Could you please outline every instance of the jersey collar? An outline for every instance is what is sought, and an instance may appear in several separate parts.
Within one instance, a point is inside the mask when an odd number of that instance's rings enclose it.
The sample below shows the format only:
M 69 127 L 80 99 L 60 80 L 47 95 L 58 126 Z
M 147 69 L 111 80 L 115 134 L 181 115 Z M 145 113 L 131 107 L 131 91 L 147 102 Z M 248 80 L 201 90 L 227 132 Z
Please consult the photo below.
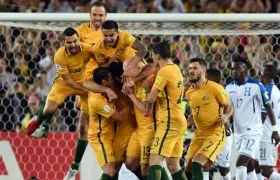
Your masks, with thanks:
M 246 77 L 245 81 L 241 84 L 239 84 L 235 81 L 233 81 L 235 85 L 240 85 L 238 86 L 246 84 L 249 80 L 251 78 L 247 77 Z

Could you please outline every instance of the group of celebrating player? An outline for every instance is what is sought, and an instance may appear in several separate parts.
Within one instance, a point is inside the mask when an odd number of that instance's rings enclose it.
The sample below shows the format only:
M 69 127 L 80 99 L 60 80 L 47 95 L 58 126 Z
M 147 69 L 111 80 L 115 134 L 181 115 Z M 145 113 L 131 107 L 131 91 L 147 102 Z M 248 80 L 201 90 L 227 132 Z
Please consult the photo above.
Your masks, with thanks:
M 89 141 L 99 164 L 103 171 L 102 180 L 118 179 L 118 173 L 123 162 L 139 179 L 158 180 L 165 180 L 169 178 L 162 164 L 165 159 L 173 180 L 183 180 L 187 179 L 200 180 L 209 178 L 209 166 L 216 160 L 224 180 L 231 179 L 230 175 L 228 155 L 231 149 L 230 133 L 229 122 L 231 116 L 233 120 L 236 144 L 239 154 L 236 175 L 236 180 L 256 179 L 257 175 L 254 169 L 270 179 L 275 180 L 280 178 L 279 174 L 273 171 L 277 159 L 275 152 L 280 139 L 276 122 L 279 112 L 280 93 L 276 86 L 272 84 L 278 70 L 273 65 L 266 65 L 262 73 L 262 79 L 265 87 L 260 83 L 247 77 L 248 61 L 240 55 L 233 59 L 232 70 L 233 83 L 224 88 L 219 84 L 220 73 L 212 70 L 207 70 L 206 62 L 199 58 L 190 59 L 189 72 L 189 79 L 191 86 L 186 95 L 192 114 L 188 121 L 196 124 L 196 131 L 187 153 L 187 165 L 186 170 L 181 169 L 179 161 L 183 151 L 183 138 L 187 123 L 181 103 L 184 91 L 183 78 L 179 67 L 170 60 L 170 48 L 168 42 L 161 42 L 154 45 L 152 49 L 152 60 L 144 61 L 147 50 L 141 42 L 127 32 L 118 29 L 118 24 L 112 20 L 105 21 L 106 15 L 106 9 L 100 1 L 93 3 L 90 7 L 91 22 L 84 23 L 76 29 L 70 28 L 65 29 L 63 33 L 65 42 L 56 53 L 54 59 L 57 69 L 57 74 L 51 90 L 48 95 L 45 106 L 41 108 L 36 121 L 32 121 L 28 126 L 26 134 L 35 138 L 46 138 L 48 134 L 52 116 L 67 96 L 74 95 L 79 96 L 79 107 L 81 112 L 79 119 L 79 134 L 74 161 L 64 180 L 75 179 L 83 155 Z M 256 156 L 260 149 L 260 161 Z M 265 113 L 269 117 L 265 120 Z

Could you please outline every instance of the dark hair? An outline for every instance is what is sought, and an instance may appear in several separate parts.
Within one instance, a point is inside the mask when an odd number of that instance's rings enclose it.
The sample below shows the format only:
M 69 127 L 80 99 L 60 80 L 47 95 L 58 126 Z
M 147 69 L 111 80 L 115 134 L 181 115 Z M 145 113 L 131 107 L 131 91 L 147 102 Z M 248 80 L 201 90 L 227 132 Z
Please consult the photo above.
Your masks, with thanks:
M 220 70 L 219 70 L 215 68 L 211 68 L 206 70 L 207 75 L 207 79 L 213 81 L 217 83 L 220 83 L 221 79 L 222 79 Z
M 173 63 L 179 65 L 180 65 L 180 61 L 181 62 L 179 58 L 175 58 L 174 60 L 173 58 Z
M 76 30 L 73 28 L 69 27 L 67 28 L 63 31 L 63 35 L 66 36 L 73 36 L 75 33 L 78 37 L 78 34 Z
M 95 1 L 89 5 L 89 12 L 91 13 L 92 8 L 95 7 L 104 7 L 105 11 L 105 14 L 107 14 L 107 10 L 104 3 L 102 1 L 98 0 L 99 1 Z
M 205 60 L 201 58 L 194 58 L 190 59 L 190 64 L 196 62 L 198 62 L 200 65 L 205 67 L 206 68 L 207 68 L 207 64 Z
M 111 73 L 109 68 L 101 67 L 99 67 L 95 69 L 93 73 L 93 78 L 94 82 L 100 85 L 101 85 L 102 80 L 108 80 L 110 73 Z
M 115 31 L 118 31 L 118 26 L 117 22 L 116 22 L 112 20 L 109 20 L 105 21 L 102 25 L 102 29 L 115 29 Z
M 271 64 L 266 64 L 265 66 L 264 64 L 264 68 L 267 70 L 266 73 L 268 78 L 270 79 L 274 79 L 277 75 L 278 72 L 276 66 L 275 66 Z
M 244 53 L 238 54 L 240 53 L 236 53 L 232 55 L 232 62 L 235 62 L 233 63 L 238 62 L 244 64 L 247 68 L 248 69 L 252 68 L 252 66 L 246 54 Z
M 154 53 L 159 55 L 162 57 L 160 58 L 166 59 L 170 58 L 171 53 L 170 52 L 170 46 L 168 42 L 164 41 L 157 43 L 154 44 L 152 48 Z
M 123 63 L 121 62 L 112 62 L 109 67 L 110 71 L 112 75 L 112 77 L 121 77 L 123 73 Z

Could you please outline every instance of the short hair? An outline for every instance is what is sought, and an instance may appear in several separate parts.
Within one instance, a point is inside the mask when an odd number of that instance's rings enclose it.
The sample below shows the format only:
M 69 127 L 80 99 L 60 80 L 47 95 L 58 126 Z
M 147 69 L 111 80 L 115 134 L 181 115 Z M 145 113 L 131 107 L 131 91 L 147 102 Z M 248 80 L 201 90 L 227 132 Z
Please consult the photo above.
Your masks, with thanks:
M 91 13 L 92 8 L 95 7 L 104 7 L 105 11 L 105 14 L 107 14 L 107 10 L 105 5 L 102 1 L 98 0 L 96 1 L 95 1 L 89 5 L 89 12 Z
M 193 58 L 191 59 L 190 60 L 190 64 L 193 63 L 197 62 L 198 63 L 202 66 L 205 66 L 203 67 L 207 68 L 207 64 L 205 60 L 201 58 Z
M 236 53 L 232 55 L 232 62 L 235 62 L 233 63 L 238 62 L 244 64 L 247 68 L 248 69 L 252 68 L 252 66 L 246 54 L 244 53 L 238 54 L 240 53 Z
M 99 67 L 95 69 L 93 73 L 93 78 L 94 82 L 100 85 L 101 85 L 102 80 L 108 80 L 109 76 L 111 72 L 110 72 L 109 68 L 101 67 Z
M 272 64 L 268 64 L 264 65 L 264 68 L 267 69 L 266 73 L 268 78 L 270 79 L 274 79 L 277 75 L 278 71 L 276 67 L 277 66 L 275 66 Z
M 123 63 L 121 62 L 112 62 L 109 67 L 110 71 L 112 75 L 112 77 L 121 77 L 122 75 L 124 70 L 123 69 Z
M 154 44 L 152 48 L 154 53 L 157 54 L 159 54 L 163 59 L 167 59 L 170 58 L 171 55 L 170 50 L 170 46 L 168 42 L 164 41 L 157 43 Z
M 222 78 L 220 70 L 219 70 L 215 68 L 211 68 L 206 70 L 208 80 L 215 81 L 213 82 L 219 83 L 220 83 L 220 82 Z
M 118 26 L 117 22 L 116 22 L 112 20 L 109 20 L 105 21 L 102 25 L 102 29 L 115 29 L 115 31 L 118 31 Z
M 179 65 L 180 67 L 180 62 L 181 62 L 179 58 L 175 58 L 174 60 L 173 58 L 173 63 Z
M 69 27 L 67 28 L 63 31 L 63 35 L 66 36 L 73 36 L 75 33 L 79 38 L 77 31 L 73 28 Z

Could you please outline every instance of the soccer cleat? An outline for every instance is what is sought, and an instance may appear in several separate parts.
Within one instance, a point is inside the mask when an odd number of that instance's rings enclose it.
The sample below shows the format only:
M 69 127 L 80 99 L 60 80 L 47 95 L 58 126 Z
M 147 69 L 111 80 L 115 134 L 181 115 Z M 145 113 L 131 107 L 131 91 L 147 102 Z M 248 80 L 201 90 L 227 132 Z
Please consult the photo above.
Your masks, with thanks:
M 49 125 L 47 124 L 41 124 L 43 125 L 39 126 L 40 127 L 36 129 L 34 133 L 31 134 L 31 137 L 38 139 L 45 138 L 47 138 L 49 130 Z
M 70 169 L 67 174 L 64 178 L 63 180 L 75 180 L 75 176 L 77 175 L 79 171 L 74 169 Z
M 28 125 L 26 130 L 26 134 L 29 136 L 31 136 L 41 124 L 42 123 L 40 123 L 36 120 L 31 121 Z

